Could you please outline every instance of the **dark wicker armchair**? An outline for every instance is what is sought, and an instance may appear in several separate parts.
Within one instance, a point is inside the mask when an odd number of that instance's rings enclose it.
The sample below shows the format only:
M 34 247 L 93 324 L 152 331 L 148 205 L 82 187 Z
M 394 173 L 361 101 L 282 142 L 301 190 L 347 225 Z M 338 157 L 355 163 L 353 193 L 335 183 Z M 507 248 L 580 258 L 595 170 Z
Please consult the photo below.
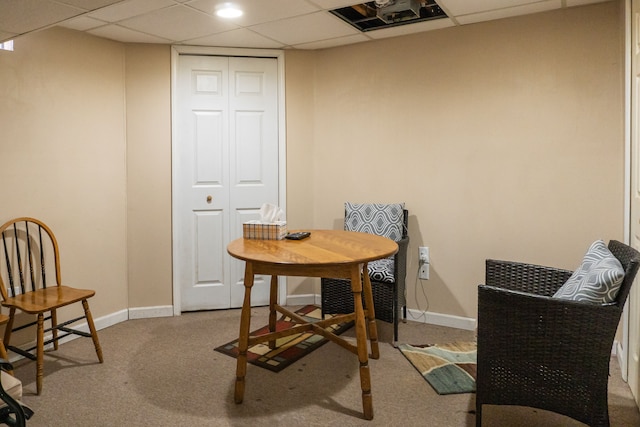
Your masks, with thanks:
M 394 344 L 398 339 L 398 322 L 400 318 L 406 319 L 405 283 L 407 263 L 407 250 L 409 242 L 407 225 L 408 221 L 408 211 L 403 209 L 403 223 L 402 238 L 397 241 L 399 249 L 393 259 L 394 270 L 393 281 L 376 281 L 372 276 L 371 283 L 376 319 L 394 324 Z M 321 286 L 322 315 L 329 314 L 348 313 L 353 311 L 354 302 L 349 281 L 344 279 L 322 278 Z
M 608 247 L 621 264 L 625 272 L 624 280 L 614 302 L 605 304 L 579 302 L 551 297 L 571 275 L 570 271 L 526 264 L 491 260 L 486 261 L 486 284 L 478 287 L 478 331 L 476 417 L 477 427 L 482 423 L 482 404 L 527 406 L 557 412 L 592 426 L 609 426 L 607 393 L 609 366 L 613 342 L 625 302 L 637 271 L 640 260 L 640 253 L 623 243 L 611 241 Z

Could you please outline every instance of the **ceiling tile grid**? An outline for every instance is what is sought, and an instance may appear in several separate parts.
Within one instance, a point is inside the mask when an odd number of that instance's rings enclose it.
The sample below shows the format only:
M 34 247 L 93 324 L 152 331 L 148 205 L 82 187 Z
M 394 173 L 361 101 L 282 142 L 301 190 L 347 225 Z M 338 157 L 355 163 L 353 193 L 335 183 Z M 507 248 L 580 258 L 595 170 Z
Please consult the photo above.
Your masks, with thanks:
M 446 17 L 362 32 L 331 13 L 329 10 L 357 5 L 358 0 L 0 0 L 0 42 L 26 34 L 59 25 L 71 29 L 123 42 L 175 44 L 249 48 L 320 49 L 486 21 L 602 2 L 608 0 L 435 0 L 448 17 Z M 215 16 L 216 9 L 220 4 L 231 1 L 243 9 L 245 14 L 229 21 Z M 410 0 L 391 0 L 401 2 Z

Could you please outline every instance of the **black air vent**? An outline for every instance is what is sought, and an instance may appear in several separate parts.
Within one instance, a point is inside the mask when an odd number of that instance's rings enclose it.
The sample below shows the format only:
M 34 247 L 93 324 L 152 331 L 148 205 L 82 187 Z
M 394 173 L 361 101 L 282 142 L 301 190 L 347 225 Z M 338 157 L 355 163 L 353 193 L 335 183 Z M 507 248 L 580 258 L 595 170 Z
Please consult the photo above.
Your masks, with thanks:
M 447 17 L 446 13 L 440 8 L 434 0 L 421 1 L 419 0 L 391 0 L 382 6 L 377 5 L 375 1 L 357 4 L 329 11 L 362 32 L 425 21 Z

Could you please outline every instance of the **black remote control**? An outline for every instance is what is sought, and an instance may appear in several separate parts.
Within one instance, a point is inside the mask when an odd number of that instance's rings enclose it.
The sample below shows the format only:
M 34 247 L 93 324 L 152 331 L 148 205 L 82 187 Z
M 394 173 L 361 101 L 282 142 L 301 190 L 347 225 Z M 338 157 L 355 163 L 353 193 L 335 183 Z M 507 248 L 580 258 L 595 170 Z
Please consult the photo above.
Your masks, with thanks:
M 310 232 L 294 232 L 296 233 L 291 233 L 285 236 L 286 239 L 295 240 L 301 240 L 310 236 Z

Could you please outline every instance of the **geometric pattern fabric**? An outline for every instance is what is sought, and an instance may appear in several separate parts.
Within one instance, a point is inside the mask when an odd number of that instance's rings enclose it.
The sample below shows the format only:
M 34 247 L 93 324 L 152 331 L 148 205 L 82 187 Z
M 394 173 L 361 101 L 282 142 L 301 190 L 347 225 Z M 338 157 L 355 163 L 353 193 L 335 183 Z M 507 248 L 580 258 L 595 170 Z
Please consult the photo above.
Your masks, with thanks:
M 404 224 L 404 203 L 388 204 L 360 204 L 345 202 L 345 216 L 344 229 L 347 231 L 354 231 L 367 233 L 386 237 L 397 242 L 403 238 Z M 377 282 L 394 283 L 394 256 L 368 263 L 368 270 L 370 279 Z
M 589 248 L 581 264 L 567 281 L 559 288 L 553 297 L 601 304 L 615 301 L 616 296 L 624 278 L 624 270 L 620 262 L 609 250 L 602 240 L 596 240 Z
M 397 242 L 402 239 L 403 235 L 404 221 L 404 203 L 390 204 L 356 204 L 347 202 L 345 205 L 345 220 L 344 229 L 348 231 L 355 231 L 368 233 L 389 238 Z
M 408 344 L 397 345 L 401 352 L 434 389 L 439 394 L 471 393 L 476 390 L 475 380 L 477 375 L 477 348 L 475 342 L 455 342 L 446 344 L 413 346 Z
M 369 276 L 371 281 L 377 282 L 381 282 L 393 284 L 395 282 L 394 271 L 395 271 L 394 258 L 385 258 L 368 263 L 368 270 Z

